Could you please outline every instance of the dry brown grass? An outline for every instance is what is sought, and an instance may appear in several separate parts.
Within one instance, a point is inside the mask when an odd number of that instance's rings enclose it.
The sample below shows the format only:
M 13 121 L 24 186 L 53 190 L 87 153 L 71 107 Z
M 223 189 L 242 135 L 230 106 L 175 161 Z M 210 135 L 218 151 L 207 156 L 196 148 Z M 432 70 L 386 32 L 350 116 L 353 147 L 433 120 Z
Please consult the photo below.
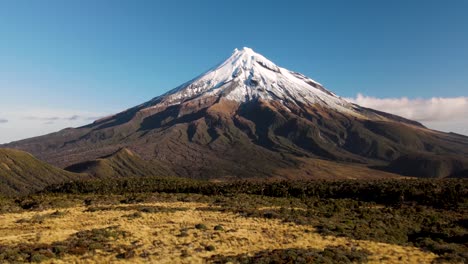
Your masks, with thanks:
M 210 206 L 202 203 L 171 202 L 173 203 L 148 203 L 140 205 L 176 208 L 187 208 L 185 211 L 166 211 L 151 213 L 143 213 L 134 218 L 124 217 L 137 211 L 134 206 L 128 210 L 111 210 L 86 212 L 86 207 L 81 207 L 68 208 L 66 213 L 58 217 L 45 217 L 42 222 L 27 223 L 19 220 L 32 218 L 53 213 L 56 210 L 5 214 L 0 214 L 0 244 L 12 246 L 21 243 L 49 243 L 65 240 L 71 235 L 79 231 L 118 225 L 120 230 L 127 231 L 130 235 L 115 242 L 126 245 L 137 245 L 135 257 L 131 258 L 131 263 L 204 263 L 204 259 L 216 254 L 229 255 L 236 255 L 242 253 L 253 253 L 263 250 L 293 248 L 309 248 L 322 249 L 328 246 L 343 245 L 349 248 L 364 248 L 373 254 L 369 257 L 370 263 L 430 263 L 437 255 L 412 247 L 405 247 L 368 241 L 353 240 L 348 238 L 328 236 L 324 237 L 315 232 L 311 228 L 279 221 L 275 219 L 246 218 L 236 214 L 202 210 L 196 208 Z M 93 254 L 89 253 L 82 256 L 66 255 L 62 258 L 49 260 L 44 263 L 112 263 L 125 261 L 116 258 L 116 254 L 98 251 Z M 196 229 L 195 225 L 201 223 L 205 225 L 207 229 Z M 213 229 L 217 225 L 222 225 L 224 230 L 217 231 Z M 206 250 L 207 246 L 215 246 L 213 251 Z

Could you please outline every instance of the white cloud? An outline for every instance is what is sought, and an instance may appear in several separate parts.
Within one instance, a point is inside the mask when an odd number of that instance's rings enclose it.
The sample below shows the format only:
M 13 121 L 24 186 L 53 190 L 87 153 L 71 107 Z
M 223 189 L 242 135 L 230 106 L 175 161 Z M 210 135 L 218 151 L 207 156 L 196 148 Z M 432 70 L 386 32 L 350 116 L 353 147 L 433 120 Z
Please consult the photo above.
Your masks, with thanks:
M 68 127 L 79 127 L 90 123 L 104 116 L 108 116 L 108 113 L 94 112 L 78 110 L 50 109 L 51 108 L 29 109 L 26 107 L 22 108 L 8 109 L 0 109 L 1 120 L 5 120 L 5 122 L 0 122 L 0 144 L 18 140 L 42 135 L 58 131 Z
M 359 94 L 354 98 L 347 98 L 347 100 L 362 106 L 390 113 L 395 114 L 413 120 L 419 121 L 429 128 L 449 132 L 453 132 L 468 135 L 468 97 L 461 97 L 445 98 L 435 97 L 428 99 L 409 99 L 405 97 L 399 98 L 376 98 Z

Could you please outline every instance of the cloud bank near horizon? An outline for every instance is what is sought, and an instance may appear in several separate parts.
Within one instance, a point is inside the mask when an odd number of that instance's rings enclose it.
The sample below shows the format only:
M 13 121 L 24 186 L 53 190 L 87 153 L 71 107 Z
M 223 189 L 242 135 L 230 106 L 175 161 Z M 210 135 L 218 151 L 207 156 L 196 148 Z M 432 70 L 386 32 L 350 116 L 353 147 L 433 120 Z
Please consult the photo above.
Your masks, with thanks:
M 461 134 L 468 135 L 468 97 L 457 97 L 449 98 L 435 97 L 427 99 L 410 99 L 405 97 L 399 98 L 380 98 L 368 96 L 358 93 L 355 98 L 345 98 L 349 101 L 362 106 L 394 114 L 413 120 L 420 122 L 429 128 L 446 132 L 453 132 Z
M 9 109 L 5 110 L 0 109 L 1 116 L 0 121 L 0 144 L 37 136 L 43 135 L 61 130 L 68 127 L 77 127 L 85 125 L 108 115 L 108 113 L 103 113 L 74 110 L 40 108 L 42 109 L 19 109 L 13 110 Z

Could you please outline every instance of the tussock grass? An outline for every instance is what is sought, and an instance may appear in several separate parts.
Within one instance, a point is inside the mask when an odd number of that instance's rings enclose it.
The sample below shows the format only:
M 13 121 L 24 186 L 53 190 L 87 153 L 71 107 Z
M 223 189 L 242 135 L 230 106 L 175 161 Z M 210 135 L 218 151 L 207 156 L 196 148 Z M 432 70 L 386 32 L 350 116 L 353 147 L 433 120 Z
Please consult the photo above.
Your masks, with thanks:
M 468 262 L 468 245 L 465 240 L 468 235 L 468 182 L 461 180 L 447 180 L 351 181 L 261 182 L 214 183 L 180 179 L 140 178 L 114 181 L 96 181 L 66 184 L 51 187 L 48 192 L 17 199 L 0 199 L 0 225 L 6 233 L 0 237 L 0 245 L 8 246 L 24 242 L 48 244 L 64 240 L 80 230 L 103 228 L 114 225 L 131 234 L 133 238 L 124 238 L 123 244 L 133 250 L 119 253 L 119 258 L 130 258 L 137 263 L 140 259 L 153 260 L 166 254 L 177 256 L 164 260 L 169 263 L 182 262 L 191 263 L 204 261 L 214 255 L 229 257 L 260 254 L 276 250 L 293 249 L 293 253 L 301 255 L 303 249 L 323 251 L 326 247 L 343 246 L 348 250 L 354 248 L 370 250 L 369 262 Z M 92 260 L 115 261 L 116 255 L 100 253 Z M 71 262 L 81 260 L 67 255 Z M 140 247 L 132 248 L 135 240 Z
M 341 255 L 348 257 L 349 251 L 368 250 L 367 261 L 377 263 L 384 259 L 390 262 L 403 262 L 425 263 L 433 261 L 437 256 L 432 253 L 423 251 L 414 247 L 397 245 L 333 236 L 324 236 L 316 232 L 315 228 L 289 223 L 276 218 L 268 219 L 261 217 L 245 217 L 232 212 L 200 211 L 195 208 L 211 207 L 209 203 L 179 202 L 158 202 L 141 204 L 144 206 L 169 208 L 153 213 L 141 213 L 141 217 L 128 220 L 127 215 L 140 212 L 134 205 L 115 205 L 108 210 L 98 210 L 89 212 L 85 206 L 75 206 L 67 209 L 68 213 L 59 218 L 52 218 L 42 223 L 37 222 L 26 225 L 17 223 L 18 219 L 31 218 L 37 211 L 25 211 L 21 213 L 9 213 L 0 215 L 0 224 L 4 232 L 0 233 L 0 246 L 7 251 L 26 252 L 28 262 L 34 254 L 38 260 L 47 263 L 71 263 L 75 262 L 102 263 L 114 262 L 122 258 L 131 260 L 132 263 L 201 263 L 219 261 L 224 257 L 266 255 L 283 256 L 287 250 L 294 249 L 299 256 L 307 251 L 329 254 L 326 249 L 341 246 L 342 251 L 336 251 L 333 258 L 337 258 Z M 55 210 L 45 210 L 42 214 L 51 215 Z M 197 229 L 196 225 L 202 223 L 207 229 Z M 222 226 L 224 231 L 215 230 L 215 226 Z M 168 210 L 171 208 L 183 208 L 186 210 Z M 51 251 L 54 255 L 42 254 Z M 10 253 L 6 258 L 12 258 Z M 122 210 L 126 206 L 129 210 Z
M 127 236 L 127 233 L 119 230 L 117 227 L 109 227 L 105 228 L 95 229 L 80 231 L 72 235 L 68 239 L 61 241 L 57 241 L 49 244 L 45 243 L 21 243 L 14 245 L 0 246 L 0 262 L 42 262 L 50 259 L 61 258 L 67 255 L 75 255 L 82 256 L 88 254 L 93 254 L 98 251 L 104 251 L 109 253 L 114 252 L 118 252 L 119 255 L 124 254 L 132 250 L 125 246 L 117 245 L 112 242 L 123 236 Z

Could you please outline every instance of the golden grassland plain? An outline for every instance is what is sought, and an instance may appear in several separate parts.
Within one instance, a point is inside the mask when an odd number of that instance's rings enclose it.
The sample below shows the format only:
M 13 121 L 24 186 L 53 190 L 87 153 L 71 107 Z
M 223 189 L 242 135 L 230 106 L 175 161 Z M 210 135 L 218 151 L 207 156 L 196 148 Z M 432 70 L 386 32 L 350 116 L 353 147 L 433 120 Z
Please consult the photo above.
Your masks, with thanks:
M 87 207 L 81 206 L 60 209 L 60 217 L 41 217 L 56 212 L 56 210 L 0 214 L 0 244 L 12 246 L 22 243 L 51 243 L 64 240 L 79 231 L 116 226 L 121 230 L 126 231 L 128 235 L 112 242 L 124 245 L 138 245 L 135 250 L 135 256 L 129 260 L 115 258 L 116 254 L 102 251 L 90 252 L 80 255 L 66 255 L 59 258 L 45 260 L 43 263 L 115 263 L 129 261 L 133 263 L 205 263 L 210 256 L 221 254 L 227 256 L 245 253 L 252 254 L 264 250 L 295 248 L 304 248 L 323 249 L 328 246 L 344 245 L 346 248 L 367 249 L 371 254 L 368 259 L 370 263 L 429 263 L 438 256 L 414 247 L 408 247 L 342 237 L 322 236 L 315 232 L 311 227 L 282 222 L 277 219 L 247 218 L 237 214 L 212 210 L 202 210 L 198 208 L 208 208 L 209 204 L 189 202 L 152 202 L 137 205 L 178 210 L 161 210 L 149 213 L 140 213 L 134 218 L 128 216 L 140 212 L 130 205 L 111 205 L 105 210 L 87 210 Z M 214 226 L 223 226 L 222 230 L 215 230 Z M 204 228 L 194 228 L 198 224 L 203 224 Z M 43 219 L 40 221 L 28 221 L 28 219 Z

